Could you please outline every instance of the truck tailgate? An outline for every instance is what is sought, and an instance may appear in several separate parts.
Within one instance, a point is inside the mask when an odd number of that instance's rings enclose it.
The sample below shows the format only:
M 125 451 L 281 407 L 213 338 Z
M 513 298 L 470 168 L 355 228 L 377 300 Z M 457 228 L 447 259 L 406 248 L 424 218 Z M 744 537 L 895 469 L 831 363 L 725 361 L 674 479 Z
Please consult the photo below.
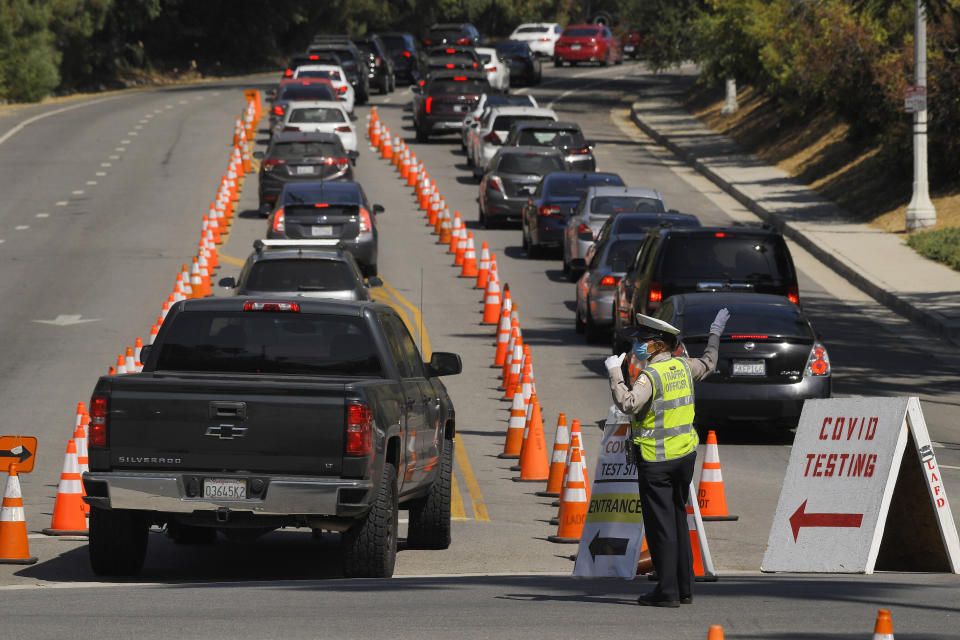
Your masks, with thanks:
M 341 471 L 345 423 L 345 385 L 333 383 L 299 383 L 291 378 L 280 380 L 195 375 L 181 376 L 134 375 L 111 378 L 108 438 L 111 467 L 130 469 L 185 469 L 338 476 Z

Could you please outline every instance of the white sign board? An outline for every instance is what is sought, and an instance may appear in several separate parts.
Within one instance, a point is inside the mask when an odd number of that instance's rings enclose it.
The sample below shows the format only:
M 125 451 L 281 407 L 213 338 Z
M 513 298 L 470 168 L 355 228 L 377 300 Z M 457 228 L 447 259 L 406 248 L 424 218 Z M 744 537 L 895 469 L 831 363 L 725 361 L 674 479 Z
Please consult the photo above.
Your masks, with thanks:
M 925 86 L 914 85 L 906 87 L 905 96 L 905 111 L 909 113 L 923 111 L 927 110 L 926 90 Z
M 762 571 L 871 573 L 875 570 L 960 572 L 960 543 L 918 398 L 840 398 L 805 401 L 762 565 Z
M 618 577 L 626 579 L 634 579 L 643 539 L 642 518 L 635 465 L 626 463 L 625 449 L 628 445 L 629 419 L 612 406 L 605 427 L 596 469 L 592 481 L 592 490 L 573 575 L 584 577 Z

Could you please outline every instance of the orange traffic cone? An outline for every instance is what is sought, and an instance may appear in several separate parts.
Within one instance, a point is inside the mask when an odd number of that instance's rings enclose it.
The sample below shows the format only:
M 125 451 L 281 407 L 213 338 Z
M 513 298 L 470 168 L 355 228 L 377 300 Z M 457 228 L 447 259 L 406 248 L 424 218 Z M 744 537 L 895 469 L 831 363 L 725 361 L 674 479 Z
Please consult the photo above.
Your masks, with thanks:
M 722 626 L 718 625 L 710 625 L 708 632 L 707 640 L 724 640 L 724 635 Z
M 15 463 L 11 463 L 8 470 L 9 474 L 0 511 L 0 564 L 33 564 L 37 562 L 37 558 L 30 555 L 21 490 Z
M 437 244 L 450 244 L 452 237 L 452 231 L 450 217 L 439 217 L 437 222 L 440 226 L 439 236 Z
M 510 338 L 510 311 L 504 306 L 501 312 L 500 324 L 498 326 L 496 352 L 495 351 L 494 367 L 502 367 L 507 354 L 507 349 Z
M 88 528 L 83 507 L 81 478 L 75 441 L 71 438 L 68 442 L 63 468 L 57 492 L 51 526 L 43 530 L 46 535 L 87 535 Z
M 710 430 L 707 437 L 706 450 L 698 487 L 697 499 L 703 521 L 738 521 L 738 516 L 728 514 L 718 450 L 718 445 L 715 431 Z
M 522 341 L 518 339 L 514 345 L 513 356 L 511 361 L 510 368 L 505 384 L 506 391 L 505 394 L 505 399 L 512 400 L 515 387 L 522 382 L 521 377 L 521 366 L 523 358 L 523 348 Z
M 878 612 L 873 636 L 873 640 L 894 640 L 894 636 L 890 611 L 885 609 L 879 609 Z
M 380 148 L 380 140 L 382 131 L 381 126 L 379 120 L 374 121 L 374 125 L 371 137 L 371 143 L 374 148 Z
M 498 457 L 504 459 L 515 459 L 519 458 L 521 452 L 526 420 L 526 413 L 522 394 L 519 382 L 515 389 L 503 451 Z
M 454 266 L 462 266 L 464 262 L 466 252 L 468 236 L 465 225 L 459 230 L 457 245 L 455 253 Z M 472 233 L 468 235 L 472 236 Z
M 525 351 L 523 365 L 524 373 L 521 384 L 521 395 L 523 400 L 525 413 L 525 426 L 522 439 L 520 451 L 520 459 L 523 459 L 524 453 L 529 437 L 531 431 L 533 407 L 535 403 L 535 395 L 533 392 L 531 380 L 531 366 Z M 522 467 L 518 461 L 518 464 L 511 466 L 509 470 L 516 471 L 521 471 Z
M 472 233 L 468 233 L 467 240 L 460 277 L 465 278 L 476 278 L 478 271 L 476 255 L 473 237 Z
M 549 473 L 546 489 L 535 494 L 539 496 L 550 497 L 559 497 L 562 485 L 570 439 L 565 414 L 560 412 L 556 429 Z
M 549 479 L 549 463 L 542 421 L 540 405 L 535 400 L 536 395 L 532 394 L 531 399 L 532 411 L 526 440 L 522 448 L 520 460 L 520 477 L 512 478 L 516 482 L 543 482 Z
M 561 487 L 566 485 L 567 477 L 570 473 L 573 450 L 578 449 L 581 453 L 581 458 L 585 458 L 585 452 L 582 446 L 582 435 L 579 420 L 574 419 L 571 425 L 570 432 L 570 442 L 566 457 L 562 479 Z M 560 500 L 552 502 L 552 506 L 560 507 Z M 558 518 L 553 518 L 550 522 L 552 524 L 559 524 Z M 589 493 L 589 484 L 586 484 L 587 490 Z
M 693 508 L 689 502 L 686 507 L 687 515 L 687 519 L 693 562 L 693 570 L 695 576 L 705 576 L 702 551 L 699 540 Z
M 451 238 L 449 244 L 448 253 L 454 255 L 456 254 L 457 248 L 460 241 L 460 234 L 462 229 L 464 228 L 462 220 L 460 216 L 459 211 L 455 211 L 453 221 Z
M 479 289 L 486 289 L 490 265 L 490 252 L 486 241 L 483 241 L 481 248 L 476 284 L 474 288 Z
M 89 471 L 89 461 L 86 431 L 89 424 L 89 416 L 85 415 L 82 424 L 78 426 L 74 433 L 74 440 L 76 444 L 78 467 L 82 479 L 82 474 Z M 82 506 L 85 514 L 89 515 L 90 507 L 86 502 L 82 502 Z M 81 486 L 82 496 L 86 496 L 85 489 L 81 480 Z
M 585 464 L 581 457 L 579 448 L 572 448 L 571 467 L 563 489 L 558 518 L 559 524 L 557 534 L 547 537 L 551 542 L 562 543 L 579 543 L 582 532 L 588 507 L 588 500 L 584 474 Z
M 500 289 L 499 284 L 496 279 L 490 279 L 486 290 L 483 315 L 482 324 L 498 324 L 501 306 Z
M 389 160 L 393 158 L 393 147 L 392 142 L 390 136 L 389 127 L 382 139 L 382 145 L 381 154 L 382 158 Z

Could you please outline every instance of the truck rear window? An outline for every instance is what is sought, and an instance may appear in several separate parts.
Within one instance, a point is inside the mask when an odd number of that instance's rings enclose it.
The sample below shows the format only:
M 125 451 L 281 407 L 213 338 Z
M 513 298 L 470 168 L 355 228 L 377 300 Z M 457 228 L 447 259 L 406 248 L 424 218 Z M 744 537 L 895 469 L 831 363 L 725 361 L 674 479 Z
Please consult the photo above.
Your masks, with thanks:
M 382 377 L 382 367 L 370 332 L 363 319 L 345 316 L 280 312 L 244 311 L 193 311 L 177 314 L 170 326 L 165 328 L 158 356 L 156 370 L 161 371 L 285 374 Z
M 669 239 L 664 255 L 663 272 L 679 278 L 715 278 L 759 282 L 778 282 L 791 277 L 792 273 L 788 263 L 786 245 L 780 242 L 727 232 L 707 235 L 677 235 Z

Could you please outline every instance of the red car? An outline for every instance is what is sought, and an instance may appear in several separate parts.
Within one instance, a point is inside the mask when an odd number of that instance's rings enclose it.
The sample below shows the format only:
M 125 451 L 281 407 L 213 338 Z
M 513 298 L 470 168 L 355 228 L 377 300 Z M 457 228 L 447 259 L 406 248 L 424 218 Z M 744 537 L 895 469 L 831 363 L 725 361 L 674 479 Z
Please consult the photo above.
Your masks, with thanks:
M 612 63 L 617 64 L 622 63 L 623 57 L 621 44 L 618 38 L 614 37 L 609 28 L 603 25 L 585 24 L 567 26 L 563 31 L 555 46 L 554 62 L 556 67 L 561 67 L 565 62 L 569 62 L 572 66 L 580 62 L 598 62 L 602 67 Z

